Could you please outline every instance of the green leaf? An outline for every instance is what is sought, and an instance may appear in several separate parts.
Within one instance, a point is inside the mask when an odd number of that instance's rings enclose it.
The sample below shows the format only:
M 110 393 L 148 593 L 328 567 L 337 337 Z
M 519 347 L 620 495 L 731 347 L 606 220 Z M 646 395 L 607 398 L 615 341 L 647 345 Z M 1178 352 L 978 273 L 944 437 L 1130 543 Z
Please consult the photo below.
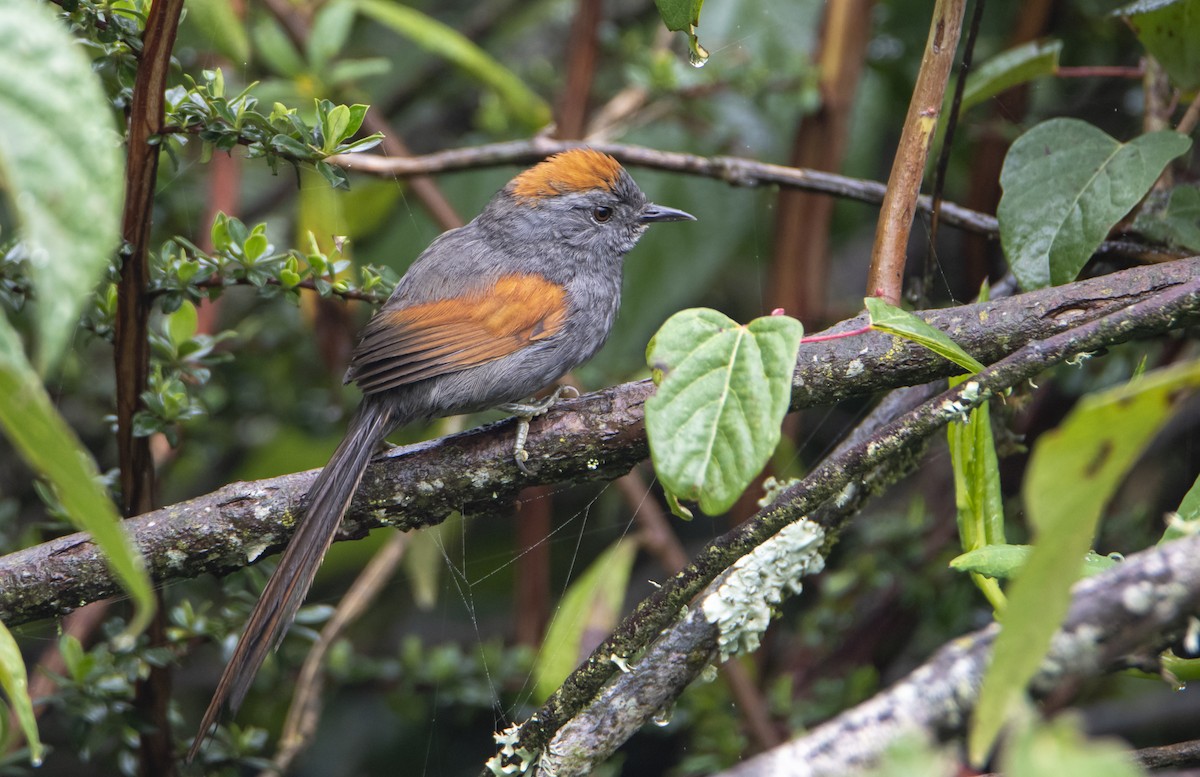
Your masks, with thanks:
M 984 369 L 984 365 L 966 352 L 948 336 L 913 314 L 890 304 L 878 297 L 868 297 L 863 301 L 871 320 L 872 328 L 913 341 L 931 350 L 972 373 L 978 372 Z
M 1190 250 L 1200 252 L 1200 187 L 1192 185 L 1179 185 L 1172 189 L 1165 205 L 1158 208 L 1146 207 L 1140 212 L 1133 225 L 1134 230 L 1151 239 Z
M 1085 121 L 1062 117 L 1038 124 L 1015 141 L 1007 154 L 1000 179 L 1004 191 L 997 213 L 1004 253 L 1023 288 L 1030 289 L 1072 282 L 1111 229 L 1141 200 L 1170 161 L 1190 149 L 1191 140 L 1172 131 L 1150 133 L 1123 144 Z
M 507 107 L 509 114 L 529 129 L 541 129 L 551 120 L 551 112 L 548 104 L 528 87 L 519 77 L 488 54 L 475 43 L 454 29 L 419 11 L 388 0 L 353 0 L 361 12 L 432 53 L 450 61 L 493 90 Z
M 628 585 L 632 564 L 636 555 L 637 543 L 631 540 L 620 540 L 603 552 L 568 589 L 546 634 L 540 659 L 535 667 L 535 684 L 537 696 L 542 700 L 550 696 L 592 647 L 596 636 L 609 633 L 618 621 Z
M 699 18 L 704 0 L 654 0 L 666 28 L 672 31 L 689 31 L 692 27 L 699 26 Z
M 1032 546 L 1024 545 L 993 544 L 966 552 L 951 560 L 949 566 L 957 571 L 976 574 L 998 579 L 1007 579 L 1015 577 L 1027 560 L 1032 550 Z M 1081 563 L 1081 575 L 1090 576 L 1107 570 L 1120 563 L 1118 558 L 1102 555 L 1090 550 L 1084 557 Z
M 1159 544 L 1181 537 L 1190 535 L 1200 531 L 1200 477 L 1198 477 L 1183 499 L 1176 513 L 1171 518 Z
M 349 108 L 345 105 L 337 105 L 321 117 L 324 136 L 324 144 L 323 151 L 328 154 L 333 152 L 340 142 L 346 137 L 351 118 Z
M 56 362 L 75 329 L 81 310 L 108 265 L 119 242 L 124 158 L 121 137 L 115 130 L 111 108 L 88 55 L 46 5 L 30 0 L 0 0 L 0 145 L 0 186 L 7 189 L 30 253 L 29 272 L 38 294 L 34 312 L 39 341 L 36 363 L 44 370 Z
M 177 349 L 194 337 L 198 329 L 198 314 L 194 305 L 189 301 L 184 300 L 176 311 L 168 317 L 167 326 L 167 331 L 171 342 Z
M 31 764 L 40 767 L 44 757 L 44 749 L 40 740 L 32 700 L 29 693 L 26 667 L 19 647 L 9 630 L 0 622 L 0 685 L 3 689 L 16 716 L 29 747 Z
M 1118 740 L 1106 738 L 1087 738 L 1077 717 L 1068 713 L 1047 721 L 1030 721 L 1006 743 L 1000 767 L 1001 773 L 1015 777 L 1062 777 L 1066 775 L 1086 775 L 1090 777 L 1137 777 L 1146 773 L 1135 765 L 1134 757 Z
M 958 528 L 962 547 L 967 552 L 1005 544 L 1003 502 L 1001 493 L 999 468 L 990 420 L 989 406 L 985 403 L 972 411 L 965 422 L 951 422 L 946 429 L 954 478 Z M 993 578 L 1001 576 L 970 569 L 974 581 L 995 609 L 1000 610 L 1004 605 L 1005 597 Z
M 785 316 L 761 317 L 744 326 L 711 309 L 690 309 L 673 315 L 651 340 L 646 357 L 659 388 L 646 404 L 646 427 L 656 471 L 665 488 L 679 498 L 697 501 L 704 512 L 715 515 L 728 509 L 763 468 L 779 442 L 780 425 L 790 402 L 791 382 L 802 332 L 800 322 Z
M 1162 66 L 1176 86 L 1186 90 L 1192 90 L 1200 86 L 1200 46 L 1196 45 L 1200 38 L 1200 0 L 1176 0 L 1172 2 L 1138 2 L 1116 12 L 1126 16 L 1143 46 Z
M 1101 512 L 1125 475 L 1186 392 L 1200 384 L 1200 360 L 1150 374 L 1121 386 L 1082 398 L 1061 426 L 1041 436 L 1030 458 L 1024 488 L 1027 513 L 1036 542 L 1023 569 L 1008 590 L 1008 604 L 983 683 L 969 739 L 970 760 L 978 765 L 985 759 L 1014 704 L 1045 657 L 1052 636 L 1068 610 L 1071 587 L 1079 575 L 1081 558 L 1089 551 Z
M 357 12 L 353 3 L 346 0 L 336 0 L 322 6 L 314 19 L 307 43 L 309 65 L 315 73 L 323 74 L 331 61 L 342 51 L 349 37 Z
M 252 28 L 252 37 L 254 41 L 256 55 L 262 59 L 275 74 L 294 80 L 307 72 L 307 65 L 278 22 L 272 18 L 264 15 L 259 18 Z
M 1039 77 L 1053 75 L 1057 69 L 1063 43 L 1058 40 L 1041 40 L 1029 42 L 1000 53 L 986 61 L 968 77 L 963 94 L 961 108 L 963 112 L 998 95 L 1011 88 Z
M 100 476 L 94 461 L 58 412 L 24 355 L 17 335 L 5 318 L 0 317 L 0 425 L 21 456 L 38 475 L 52 484 L 63 508 L 74 525 L 90 534 L 103 554 L 108 565 L 136 605 L 135 614 L 122 639 L 127 641 L 147 626 L 155 606 L 151 585 L 141 558 L 122 527 L 114 506 L 99 481 Z
M 231 0 L 188 0 L 184 23 L 195 26 L 201 40 L 211 43 L 216 51 L 236 65 L 242 65 L 250 60 L 250 44 L 245 24 L 235 11 Z

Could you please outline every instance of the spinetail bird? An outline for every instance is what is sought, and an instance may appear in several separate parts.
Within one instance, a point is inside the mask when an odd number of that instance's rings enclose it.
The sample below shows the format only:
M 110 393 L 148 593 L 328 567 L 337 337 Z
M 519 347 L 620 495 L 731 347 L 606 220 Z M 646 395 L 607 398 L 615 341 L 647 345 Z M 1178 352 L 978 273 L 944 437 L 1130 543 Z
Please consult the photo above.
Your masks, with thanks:
M 526 417 L 544 411 L 544 405 L 512 405 L 551 383 L 592 356 L 606 342 L 620 303 L 623 259 L 651 223 L 695 219 L 689 213 L 651 203 L 615 158 L 585 147 L 554 155 L 512 179 L 469 224 L 442 234 L 421 254 L 362 332 L 345 379 L 360 387 L 364 395 L 339 446 L 308 492 L 306 511 L 255 607 L 207 709 L 187 759 L 194 758 L 224 705 L 238 709 L 267 654 L 277 645 L 303 601 L 373 453 L 394 428 L 413 421 L 508 406 Z M 524 469 L 524 446 L 517 444 L 516 461 Z

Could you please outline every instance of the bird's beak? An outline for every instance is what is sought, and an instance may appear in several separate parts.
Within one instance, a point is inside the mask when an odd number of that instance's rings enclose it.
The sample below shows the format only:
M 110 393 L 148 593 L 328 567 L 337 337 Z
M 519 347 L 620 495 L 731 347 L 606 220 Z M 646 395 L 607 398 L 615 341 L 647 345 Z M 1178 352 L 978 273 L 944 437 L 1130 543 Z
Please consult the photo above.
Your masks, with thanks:
M 665 222 L 678 221 L 697 220 L 694 216 L 681 210 L 657 205 L 653 203 L 648 203 L 644 206 L 640 221 L 644 223 Z

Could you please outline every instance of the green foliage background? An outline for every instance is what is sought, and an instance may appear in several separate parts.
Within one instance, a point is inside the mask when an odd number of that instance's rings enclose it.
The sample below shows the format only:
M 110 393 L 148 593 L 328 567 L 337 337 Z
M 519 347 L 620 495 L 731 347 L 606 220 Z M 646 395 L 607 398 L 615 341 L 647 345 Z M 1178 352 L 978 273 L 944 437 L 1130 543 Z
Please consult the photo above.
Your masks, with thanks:
M 363 107 L 418 153 L 526 137 L 544 127 L 564 89 L 564 50 L 576 4 L 559 0 L 395 4 L 376 0 L 298 4 L 293 17 L 273 14 L 269 4 L 190 0 L 177 42 L 154 217 L 154 370 L 140 432 L 156 436 L 164 505 L 221 486 L 321 466 L 336 445 L 356 396 L 340 379 L 353 334 L 393 282 L 440 231 L 407 182 L 346 174 L 325 157 L 368 150 L 375 142 Z M 467 517 L 435 532 L 347 638 L 334 647 L 322 727 L 296 774 L 473 773 L 494 749 L 489 733 L 529 714 L 545 692 L 546 666 L 562 666 L 562 646 L 517 644 L 513 623 L 543 604 L 514 594 L 522 554 L 510 505 L 496 505 L 495 515 Z M 809 726 L 878 690 L 946 640 L 988 620 L 992 607 L 948 561 L 957 554 L 952 466 L 943 447 L 918 481 L 872 505 L 841 541 L 811 596 L 786 605 L 764 649 L 744 660 L 782 733 Z M 823 3 L 729 0 L 704 6 L 698 33 L 711 58 L 702 70 L 689 66 L 683 37 L 666 38 L 653 2 L 606 3 L 590 103 L 597 109 L 622 95 L 642 102 L 605 133 L 647 147 L 786 163 L 797 124 L 821 103 L 812 58 Z M 87 645 L 61 638 L 51 622 L 14 630 L 28 664 L 58 639 L 66 662 L 40 725 L 50 753 L 39 774 L 137 773 L 134 686 L 152 664 L 177 668 L 171 723 L 179 743 L 189 738 L 218 670 L 272 561 L 227 578 L 174 584 L 163 591 L 169 626 L 165 647 L 115 645 L 133 611 L 119 603 Z M 647 376 L 645 346 L 666 318 L 684 307 L 709 306 L 743 322 L 771 312 L 777 191 L 633 168 L 650 199 L 696 213 L 696 226 L 651 230 L 628 260 L 622 313 L 608 347 L 576 376 L 587 389 Z M 272 755 L 296 668 L 336 600 L 384 538 L 335 545 L 294 632 L 266 667 L 236 723 L 222 728 L 194 773 L 245 774 Z M 855 98 L 846 174 L 885 180 L 927 31 L 928 2 L 886 0 L 872 10 L 866 67 Z M 1009 141 L 1044 119 L 1066 115 L 1088 121 L 1122 142 L 1141 134 L 1139 79 L 1052 77 L 1033 81 L 1027 115 L 1009 116 L 986 99 L 964 114 L 950 161 L 946 198 L 967 199 L 982 144 L 995 136 Z M 993 408 L 1011 542 L 1027 539 L 1019 495 L 1029 445 L 1063 418 L 1076 399 L 1178 356 L 1192 345 L 1160 341 L 1116 348 L 1102 359 L 1055 371 L 1033 389 Z M 110 268 L 73 329 L 67 354 L 42 376 L 57 408 L 112 485 L 116 456 L 111 427 L 113 278 Z M 723 680 L 689 690 L 666 725 L 639 734 L 608 768 L 610 774 L 701 774 L 729 765 L 752 750 Z M 1131 480 L 1154 485 L 1118 491 L 1092 547 L 1107 554 L 1151 545 L 1197 474 L 1194 420 L 1186 414 L 1136 466 Z M 551 614 L 572 582 L 604 583 L 583 571 L 630 531 L 630 507 L 613 487 L 554 490 L 549 565 Z M 124 120 L 136 71 L 141 2 L 71 0 L 40 6 L 74 36 L 100 80 L 114 127 Z M 27 343 L 37 342 L 37 312 L 68 291 L 65 281 L 39 278 L 19 233 L 18 179 L 3 175 L 7 199 L 0 202 L 0 308 Z M 62 496 L 38 480 L 6 440 L 0 440 L 0 552 L 24 547 L 70 531 Z M 1103 0 L 1060 2 L 1045 32 L 1061 43 L 1061 65 L 1135 65 L 1145 49 Z M 810 332 L 859 311 L 876 207 L 846 200 L 836 204 L 825 320 L 804 321 Z M 980 251 L 944 228 L 935 247 L 915 247 L 911 267 L 929 258 L 928 306 L 969 300 L 981 275 L 999 275 L 1005 266 L 995 244 Z M 803 412 L 793 422 L 771 465 L 780 478 L 802 473 L 862 414 L 864 403 Z M 452 173 L 435 180 L 457 212 L 469 219 L 517 169 L 506 165 Z M 1021 4 L 990 3 L 981 26 L 977 63 L 1008 48 Z M 1167 241 L 1196 228 L 1182 188 L 1141 233 Z M 638 598 L 666 572 L 639 556 L 632 573 L 591 596 Z M 1096 688 L 1083 704 L 1170 695 L 1163 686 L 1121 680 Z M 730 516 L 704 517 L 676 528 L 685 545 L 696 548 L 748 512 L 736 505 Z M 398 432 L 397 441 L 421 440 L 452 428 L 446 421 Z M 0 762 L 5 774 L 27 771 L 28 753 L 17 749 Z M 1130 727 L 1133 744 L 1158 743 Z M 419 607 L 413 589 L 437 593 Z M 79 97 L 71 110 L 96 111 Z

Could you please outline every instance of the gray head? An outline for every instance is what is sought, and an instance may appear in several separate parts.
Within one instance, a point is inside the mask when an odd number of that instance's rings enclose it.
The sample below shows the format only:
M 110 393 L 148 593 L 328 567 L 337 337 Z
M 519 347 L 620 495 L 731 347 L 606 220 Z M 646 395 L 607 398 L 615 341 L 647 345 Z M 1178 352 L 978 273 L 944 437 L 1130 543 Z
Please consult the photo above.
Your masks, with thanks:
M 695 220 L 689 213 L 650 203 L 634 181 L 613 157 L 591 149 L 577 148 L 557 154 L 514 177 L 488 206 L 488 215 L 498 222 L 507 222 L 504 228 L 533 240 L 544 239 L 561 246 L 580 249 L 589 256 L 618 259 L 631 249 L 651 222 Z

